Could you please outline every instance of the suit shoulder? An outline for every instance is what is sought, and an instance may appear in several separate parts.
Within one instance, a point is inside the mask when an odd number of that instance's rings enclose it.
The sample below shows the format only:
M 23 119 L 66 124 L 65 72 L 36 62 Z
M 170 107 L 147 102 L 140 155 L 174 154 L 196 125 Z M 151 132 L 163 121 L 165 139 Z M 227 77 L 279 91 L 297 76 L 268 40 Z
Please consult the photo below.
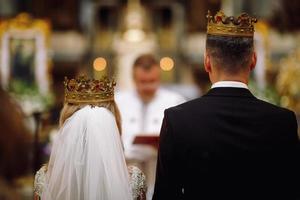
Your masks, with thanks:
M 267 109 L 274 112 L 279 113 L 281 113 L 291 115 L 295 115 L 294 112 L 286 108 L 281 107 L 270 103 L 262 100 L 258 99 L 258 102 Z
M 166 112 L 173 112 L 171 113 L 176 112 L 176 113 L 179 112 L 183 112 L 187 110 L 195 108 L 195 106 L 199 106 L 199 102 L 201 104 L 200 102 L 202 101 L 202 97 L 198 98 L 197 98 L 183 103 L 176 106 L 171 107 L 167 109 L 166 108 Z

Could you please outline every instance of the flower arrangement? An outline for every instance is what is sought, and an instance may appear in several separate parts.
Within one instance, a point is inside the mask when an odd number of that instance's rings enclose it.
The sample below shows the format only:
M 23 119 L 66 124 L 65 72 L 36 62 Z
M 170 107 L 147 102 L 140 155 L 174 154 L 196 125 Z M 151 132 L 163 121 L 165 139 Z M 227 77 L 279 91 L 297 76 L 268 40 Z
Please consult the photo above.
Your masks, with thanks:
M 54 101 L 54 97 L 53 93 L 49 92 L 46 94 L 41 94 L 37 85 L 35 84 L 29 84 L 23 81 L 18 80 L 14 80 L 10 82 L 9 91 L 12 97 L 19 103 L 25 114 L 29 115 L 35 112 L 40 112 L 46 110 L 53 105 Z
M 290 109 L 294 111 L 299 114 L 300 114 L 300 48 L 298 48 L 287 56 L 287 57 L 281 60 L 280 64 L 279 73 L 277 79 L 276 87 L 281 97 L 280 99 L 280 103 L 281 105 Z

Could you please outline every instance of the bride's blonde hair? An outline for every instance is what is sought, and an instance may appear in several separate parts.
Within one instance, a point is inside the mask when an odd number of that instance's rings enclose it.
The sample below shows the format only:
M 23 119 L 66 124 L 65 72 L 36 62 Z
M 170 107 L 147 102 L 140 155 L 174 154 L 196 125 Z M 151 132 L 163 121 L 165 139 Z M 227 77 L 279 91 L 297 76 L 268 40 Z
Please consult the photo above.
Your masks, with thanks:
M 59 126 L 61 127 L 68 118 L 72 116 L 75 112 L 88 105 L 90 104 L 79 104 L 65 103 L 63 109 L 61 110 L 59 122 Z M 117 105 L 115 101 L 113 100 L 109 100 L 111 101 L 104 102 L 100 102 L 96 104 L 90 105 L 93 106 L 103 107 L 105 108 L 112 112 L 112 113 L 115 117 L 117 126 L 120 134 L 122 133 L 121 126 L 121 118 L 119 110 Z

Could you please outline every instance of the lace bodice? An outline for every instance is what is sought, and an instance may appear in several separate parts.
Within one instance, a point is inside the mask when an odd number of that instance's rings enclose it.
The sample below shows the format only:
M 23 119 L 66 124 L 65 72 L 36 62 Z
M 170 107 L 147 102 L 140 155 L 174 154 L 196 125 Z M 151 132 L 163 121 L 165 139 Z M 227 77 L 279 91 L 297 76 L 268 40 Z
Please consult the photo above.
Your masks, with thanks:
M 140 169 L 134 166 L 130 166 L 129 165 L 128 170 L 130 181 L 130 187 L 132 191 L 133 199 L 134 200 L 145 200 L 146 198 L 146 189 L 147 191 L 145 175 L 143 173 Z M 37 172 L 35 176 L 34 187 L 34 191 L 36 196 L 40 197 L 43 191 L 44 186 L 45 182 L 45 178 L 47 167 L 43 166 Z

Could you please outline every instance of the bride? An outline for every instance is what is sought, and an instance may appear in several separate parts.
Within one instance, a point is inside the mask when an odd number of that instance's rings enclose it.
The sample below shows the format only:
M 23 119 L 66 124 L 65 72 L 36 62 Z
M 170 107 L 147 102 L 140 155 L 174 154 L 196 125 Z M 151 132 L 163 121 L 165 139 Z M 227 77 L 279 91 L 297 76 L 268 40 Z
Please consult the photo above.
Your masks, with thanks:
M 36 199 L 55 200 L 130 200 L 132 199 L 141 200 L 145 199 L 146 188 L 144 174 L 137 168 L 132 166 L 127 168 L 125 161 L 122 142 L 120 137 L 121 129 L 119 112 L 114 99 L 114 90 L 115 82 L 111 81 L 105 77 L 100 80 L 90 80 L 80 76 L 78 79 L 65 80 L 65 103 L 60 115 L 60 128 L 58 136 L 54 142 L 49 162 L 38 171 L 35 177 L 34 189 Z

